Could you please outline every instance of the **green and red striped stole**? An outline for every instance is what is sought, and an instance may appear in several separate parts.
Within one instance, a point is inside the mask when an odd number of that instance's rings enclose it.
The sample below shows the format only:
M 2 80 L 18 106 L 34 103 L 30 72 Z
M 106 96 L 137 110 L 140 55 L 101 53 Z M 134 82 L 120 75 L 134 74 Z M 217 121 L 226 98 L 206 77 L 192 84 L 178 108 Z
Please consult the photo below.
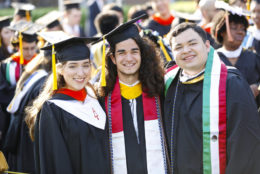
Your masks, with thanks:
M 226 164 L 226 100 L 226 89 L 227 71 L 226 67 L 212 47 L 211 46 L 205 69 L 203 84 L 202 118 L 203 140 L 203 174 L 225 174 Z M 166 95 L 170 85 L 178 73 L 178 71 L 181 69 L 176 65 L 169 69 L 168 69 L 165 75 L 165 95 Z

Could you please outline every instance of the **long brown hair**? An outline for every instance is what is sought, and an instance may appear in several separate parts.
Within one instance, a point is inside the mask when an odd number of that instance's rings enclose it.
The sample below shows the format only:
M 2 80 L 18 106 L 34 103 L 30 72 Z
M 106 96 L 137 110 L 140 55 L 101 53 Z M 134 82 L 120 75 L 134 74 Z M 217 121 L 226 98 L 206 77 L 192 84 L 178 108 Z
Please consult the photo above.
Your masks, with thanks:
M 134 40 L 137 44 L 138 45 L 141 52 L 141 65 L 139 71 L 139 79 L 142 85 L 143 91 L 147 92 L 150 97 L 157 96 L 158 96 L 163 93 L 164 83 L 164 72 L 163 67 L 162 58 L 160 58 L 160 53 L 157 47 L 149 40 L 145 38 L 133 38 Z M 99 95 L 103 97 L 108 95 L 113 89 L 116 82 L 117 76 L 117 70 L 116 65 L 112 62 L 111 57 L 112 56 L 116 57 L 115 56 L 115 45 L 110 45 L 110 49 L 106 55 L 106 65 L 107 73 L 106 78 L 107 86 L 105 87 L 101 87 L 99 90 Z

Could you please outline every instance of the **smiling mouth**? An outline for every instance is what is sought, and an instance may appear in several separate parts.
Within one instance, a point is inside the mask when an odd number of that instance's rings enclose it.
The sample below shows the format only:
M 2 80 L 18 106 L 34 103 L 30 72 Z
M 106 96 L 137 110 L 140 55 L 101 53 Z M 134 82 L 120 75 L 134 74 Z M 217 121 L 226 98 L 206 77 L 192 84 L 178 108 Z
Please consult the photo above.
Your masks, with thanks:
M 84 82 L 85 78 L 74 78 L 75 81 L 80 83 Z
M 128 67 L 132 67 L 136 64 L 134 63 L 130 63 L 132 64 L 123 64 L 123 66 Z
M 191 56 L 184 57 L 182 60 L 186 61 L 190 61 L 194 59 L 195 56 L 191 55 Z

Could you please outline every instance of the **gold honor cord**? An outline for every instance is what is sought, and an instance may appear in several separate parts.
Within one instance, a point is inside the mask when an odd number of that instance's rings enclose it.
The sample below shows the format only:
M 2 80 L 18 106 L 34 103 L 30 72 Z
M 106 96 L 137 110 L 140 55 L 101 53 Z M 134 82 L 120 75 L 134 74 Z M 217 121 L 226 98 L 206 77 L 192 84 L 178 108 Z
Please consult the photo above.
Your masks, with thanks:
M 22 39 L 23 37 L 21 31 L 19 33 L 18 39 L 19 37 L 19 44 L 20 58 L 20 64 L 24 64 L 23 50 L 23 46 Z
M 165 47 L 162 41 L 162 37 L 159 37 L 159 43 L 164 55 L 165 55 L 167 62 L 171 61 L 172 60 L 167 52 Z
M 30 12 L 28 11 L 26 11 L 26 21 L 28 21 L 29 23 L 30 19 Z
M 55 54 L 55 47 L 53 43 L 52 48 L 52 64 L 53 78 L 53 90 L 57 90 L 57 81 L 56 66 L 56 60 L 55 56 L 56 52 Z
M 102 59 L 102 63 L 101 78 L 101 86 L 104 87 L 106 86 L 105 71 L 105 55 L 106 57 L 105 53 L 106 49 L 105 37 L 103 37 L 103 50 Z
M 8 171 L 4 171 L 4 173 L 19 174 L 30 174 L 28 173 L 24 173 L 18 172 Z

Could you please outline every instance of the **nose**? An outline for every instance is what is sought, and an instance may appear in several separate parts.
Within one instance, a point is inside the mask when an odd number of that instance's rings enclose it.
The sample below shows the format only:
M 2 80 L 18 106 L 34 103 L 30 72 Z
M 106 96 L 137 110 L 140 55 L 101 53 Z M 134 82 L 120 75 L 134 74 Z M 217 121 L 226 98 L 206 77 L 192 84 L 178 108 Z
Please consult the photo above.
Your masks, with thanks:
M 183 46 L 183 53 L 189 53 L 191 49 L 190 48 L 188 45 L 184 45 L 186 46 Z
M 77 75 L 82 76 L 85 74 L 84 68 L 83 67 L 79 67 L 77 71 Z

